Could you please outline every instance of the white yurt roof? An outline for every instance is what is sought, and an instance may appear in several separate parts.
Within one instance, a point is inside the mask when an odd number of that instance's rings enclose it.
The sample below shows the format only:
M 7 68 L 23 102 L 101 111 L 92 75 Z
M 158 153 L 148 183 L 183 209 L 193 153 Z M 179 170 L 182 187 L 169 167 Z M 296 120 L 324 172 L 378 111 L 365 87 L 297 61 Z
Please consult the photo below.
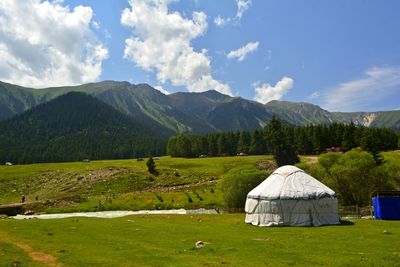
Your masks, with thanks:
M 286 165 L 275 170 L 268 178 L 248 193 L 248 198 L 271 200 L 278 199 L 318 199 L 326 197 L 336 197 L 335 192 L 328 187 L 300 169 L 294 166 Z

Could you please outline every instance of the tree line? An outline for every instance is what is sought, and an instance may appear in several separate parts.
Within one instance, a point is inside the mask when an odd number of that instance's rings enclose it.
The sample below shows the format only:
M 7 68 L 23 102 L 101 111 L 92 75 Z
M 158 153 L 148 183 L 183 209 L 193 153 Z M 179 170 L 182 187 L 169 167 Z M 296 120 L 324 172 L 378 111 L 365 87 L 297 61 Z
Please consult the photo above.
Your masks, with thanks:
M 296 126 L 285 124 L 273 117 L 269 124 L 263 128 L 257 129 L 251 132 L 245 131 L 214 133 L 203 135 L 192 135 L 182 134 L 170 137 L 167 146 L 167 154 L 174 157 L 199 157 L 200 155 L 215 156 L 232 156 L 241 153 L 253 155 L 274 154 L 274 150 L 292 150 L 297 154 L 306 155 L 319 154 L 326 151 L 328 148 L 339 147 L 343 152 L 358 147 L 372 153 L 377 161 L 379 156 L 379 151 L 393 150 L 398 148 L 399 137 L 396 132 L 388 128 L 370 128 L 357 126 L 353 123 L 347 124 L 337 123 L 333 123 L 329 125 L 318 125 Z

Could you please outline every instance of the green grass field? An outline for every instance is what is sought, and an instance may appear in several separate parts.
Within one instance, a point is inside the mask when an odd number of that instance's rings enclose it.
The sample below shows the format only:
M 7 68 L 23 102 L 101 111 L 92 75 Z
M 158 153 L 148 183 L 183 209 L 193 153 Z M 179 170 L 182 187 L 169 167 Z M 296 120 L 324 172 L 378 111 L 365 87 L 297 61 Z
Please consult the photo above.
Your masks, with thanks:
M 248 169 L 262 168 L 270 166 L 271 156 L 248 156 L 240 157 L 188 159 L 164 157 L 156 161 L 158 175 L 148 173 L 146 166 L 146 161 L 126 160 L 108 160 L 104 161 L 39 164 L 7 166 L 0 166 L 0 204 L 19 202 L 23 194 L 31 201 L 37 197 L 41 201 L 52 200 L 51 204 L 38 208 L 42 211 L 54 212 L 90 211 L 101 210 L 125 210 L 185 208 L 196 208 L 203 207 L 207 208 L 218 207 L 222 205 L 221 193 L 216 185 L 219 179 L 232 168 L 237 167 Z
M 49 220 L 28 220 L 0 219 L 0 266 L 216 266 L 254 266 L 400 266 L 400 221 L 380 221 L 360 219 L 339 226 L 262 228 L 244 224 L 244 214 L 217 215 L 141 215 L 112 219 L 76 218 Z M 30 201 L 38 196 L 40 200 L 50 200 L 51 204 L 42 207 L 43 211 L 52 212 L 129 209 L 133 210 L 148 209 L 216 207 L 222 206 L 222 194 L 217 185 L 222 176 L 233 168 L 248 169 L 262 169 L 267 175 L 271 166 L 271 156 L 249 156 L 241 157 L 191 159 L 180 159 L 164 157 L 156 161 L 158 176 L 147 173 L 145 161 L 123 160 L 30 165 L 0 166 L 0 203 L 18 202 L 24 193 Z M 400 164 L 400 151 L 384 152 L 385 159 L 395 164 Z M 205 248 L 195 249 L 195 242 L 200 240 L 205 242 Z M 301 160 L 315 162 L 315 158 Z
M 395 164 L 400 165 L 400 150 L 395 150 L 397 151 L 383 152 L 382 151 L 382 155 L 384 156 L 384 159 Z
M 19 221 L 10 219 L 0 220 L 0 266 L 55 266 L 59 265 L 72 266 L 261 266 L 400 266 L 400 221 L 380 221 L 360 219 L 339 226 L 262 228 L 244 224 L 244 214 L 230 214 L 228 215 L 156 215 L 134 216 L 112 219 L 77 218 L 49 220 L 25 220 Z M 195 242 L 200 240 L 206 243 L 204 248 L 196 249 Z
M 270 171 L 274 169 L 272 156 L 246 156 L 239 157 L 200 158 L 190 159 L 163 157 L 156 161 L 158 175 L 150 174 L 146 167 L 146 161 L 126 160 L 113 160 L 95 161 L 86 163 L 82 162 L 35 164 L 8 166 L 0 166 L 0 204 L 16 203 L 20 201 L 22 195 L 26 196 L 29 202 L 36 199 L 47 203 L 34 206 L 35 211 L 52 213 L 61 212 L 90 211 L 103 210 L 138 210 L 145 209 L 214 208 L 223 206 L 222 193 L 217 185 L 218 181 L 232 168 L 247 169 L 262 169 L 267 177 Z M 385 160 L 400 166 L 400 151 L 383 152 Z M 302 157 L 303 162 L 315 163 L 318 157 Z

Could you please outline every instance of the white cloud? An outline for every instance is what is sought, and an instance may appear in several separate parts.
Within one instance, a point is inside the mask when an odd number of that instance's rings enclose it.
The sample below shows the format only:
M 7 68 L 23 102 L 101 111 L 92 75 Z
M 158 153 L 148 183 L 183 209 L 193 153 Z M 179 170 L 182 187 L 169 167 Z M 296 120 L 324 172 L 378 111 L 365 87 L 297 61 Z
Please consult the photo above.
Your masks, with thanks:
M 159 85 L 153 87 L 155 88 L 155 89 L 166 95 L 168 95 L 172 93 L 168 91 L 161 86 Z
M 284 76 L 281 80 L 277 82 L 275 86 L 273 86 L 269 84 L 263 84 L 260 86 L 255 87 L 255 95 L 254 100 L 261 103 L 265 104 L 273 100 L 280 100 L 293 86 L 294 82 L 292 78 Z
M 67 6 L 62 6 L 62 1 L 54 1 L 26 0 L 22 1 L 6 0 L 0 0 L 0 80 L 26 86 L 39 87 L 71 85 L 95 81 L 102 73 L 102 61 L 108 57 L 108 51 L 96 39 L 90 27 L 92 23 L 93 10 L 89 7 L 77 6 L 72 10 Z
M 259 45 L 259 42 L 250 42 L 244 46 L 239 48 L 239 49 L 232 51 L 229 52 L 227 56 L 229 59 L 238 58 L 238 61 L 243 61 L 248 54 L 253 52 L 257 50 Z
M 308 98 L 309 99 L 315 99 L 320 97 L 321 96 L 320 92 L 316 91 L 312 93 Z
M 377 103 L 382 103 L 386 99 L 392 97 L 399 97 L 395 95 L 400 89 L 400 67 L 382 67 L 380 68 L 376 67 L 367 70 L 364 74 L 364 77 L 359 79 L 340 84 L 324 96 L 325 108 L 331 111 L 356 111 L 369 109 L 373 105 Z
M 252 2 L 251 0 L 236 0 L 237 8 L 237 12 L 234 18 L 223 18 L 219 15 L 214 19 L 214 23 L 218 26 L 223 26 L 229 23 L 233 23 L 234 24 L 238 23 L 241 19 L 243 15 L 248 9 L 250 6 Z
M 237 12 L 236 17 L 240 20 L 245 11 L 249 8 L 252 2 L 250 1 L 252 0 L 236 0 L 238 9 Z
M 214 19 L 214 23 L 218 26 L 222 26 L 225 25 L 227 21 L 220 16 L 218 16 Z
M 92 21 L 92 24 L 93 28 L 98 29 L 100 29 L 100 23 L 96 21 Z
M 256 87 L 257 87 L 262 83 L 260 82 L 262 81 L 258 80 L 254 82 L 250 85 L 255 88 Z
M 158 80 L 162 83 L 169 81 L 175 86 L 186 86 L 189 91 L 198 92 L 214 89 L 226 94 L 231 94 L 229 86 L 218 81 L 213 78 L 211 72 L 211 65 L 210 58 L 206 55 L 207 51 L 196 52 L 191 45 L 191 40 L 204 34 L 208 26 L 206 14 L 202 12 L 193 12 L 192 19 L 183 18 L 179 12 L 169 12 L 168 7 L 168 1 L 156 0 L 151 1 L 141 0 L 129 0 L 131 8 L 123 10 L 121 18 L 121 23 L 126 26 L 133 28 L 133 36 L 125 40 L 125 50 L 124 57 L 134 62 L 140 67 L 148 71 L 155 71 Z

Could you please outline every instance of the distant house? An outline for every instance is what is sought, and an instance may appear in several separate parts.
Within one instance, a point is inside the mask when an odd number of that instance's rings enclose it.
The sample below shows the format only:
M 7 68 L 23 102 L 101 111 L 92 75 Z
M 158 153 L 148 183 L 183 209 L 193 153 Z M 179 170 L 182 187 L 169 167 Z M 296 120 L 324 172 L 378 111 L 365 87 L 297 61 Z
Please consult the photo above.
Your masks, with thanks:
M 7 166 L 11 166 L 14 165 L 10 162 L 6 162 L 5 165 Z
M 343 149 L 340 147 L 329 147 L 331 148 L 326 148 L 326 152 L 343 152 Z

